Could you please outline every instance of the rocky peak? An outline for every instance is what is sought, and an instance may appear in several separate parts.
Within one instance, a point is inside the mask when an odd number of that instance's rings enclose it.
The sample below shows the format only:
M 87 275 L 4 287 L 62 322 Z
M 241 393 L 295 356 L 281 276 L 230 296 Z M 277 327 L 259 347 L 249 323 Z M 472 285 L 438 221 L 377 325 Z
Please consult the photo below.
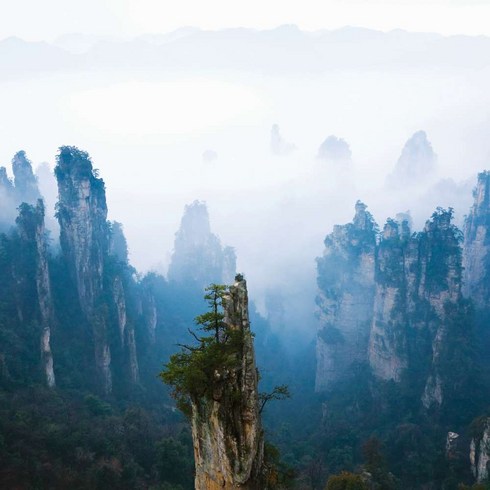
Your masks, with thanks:
M 400 237 L 399 236 L 399 226 L 397 222 L 391 219 L 388 219 L 383 229 L 382 238 L 383 240 L 387 240 Z
M 397 187 L 405 185 L 416 184 L 422 179 L 427 179 L 427 176 L 434 172 L 436 167 L 437 157 L 433 150 L 432 146 L 427 137 L 426 131 L 417 131 L 407 141 L 396 164 L 395 169 L 388 179 L 388 183 Z
M 123 225 L 116 221 L 110 222 L 110 234 L 109 251 L 111 255 L 117 258 L 121 262 L 127 265 L 129 261 L 128 254 L 128 247 L 126 238 L 124 234 Z
M 35 262 L 35 280 L 37 296 L 37 307 L 41 324 L 40 345 L 41 362 L 47 385 L 52 388 L 55 384 L 55 376 L 53 366 L 53 359 L 50 342 L 51 332 L 55 319 L 48 262 L 48 252 L 44 222 L 44 204 L 40 198 L 35 207 L 24 203 L 19 208 L 20 212 L 16 221 L 18 226 L 20 238 L 24 248 L 33 249 L 33 253 L 24 254 Z
M 473 192 L 474 202 L 466 218 L 464 228 L 464 243 L 463 256 L 464 278 L 463 292 L 465 296 L 472 298 L 478 310 L 490 307 L 490 284 L 488 280 L 490 269 L 489 253 L 490 249 L 490 172 L 486 171 L 478 175 L 477 185 Z
M 109 229 L 107 221 L 107 209 L 104 182 L 98 176 L 87 153 L 76 147 L 60 147 L 55 173 L 58 182 L 59 200 L 57 206 L 57 215 L 60 226 L 60 243 L 77 289 L 80 306 L 93 331 L 96 364 L 105 394 L 112 390 L 111 367 L 111 352 L 109 344 L 106 321 L 95 309 L 103 293 L 103 280 L 105 260 L 108 254 L 109 240 Z
M 229 369 L 220 389 L 216 391 L 213 399 L 201 398 L 192 401 L 192 429 L 196 469 L 195 486 L 197 490 L 237 489 L 256 490 L 266 487 L 260 484 L 263 476 L 263 457 L 264 443 L 259 410 L 258 385 L 258 374 L 255 362 L 253 338 L 250 328 L 248 308 L 248 296 L 246 282 L 239 274 L 234 284 L 230 286 L 228 294 L 223 298 L 224 320 L 228 326 L 243 333 L 243 346 L 235 367 Z
M 366 209 L 366 205 L 359 201 L 355 204 L 355 215 L 352 223 L 340 226 L 336 225 L 332 233 L 326 237 L 323 256 L 317 259 L 319 293 L 317 299 L 320 328 L 317 340 L 317 362 L 316 391 L 326 390 L 334 383 L 348 375 L 354 365 L 359 365 L 367 360 L 369 332 L 373 309 L 376 235 L 376 225 L 371 215 Z
M 5 167 L 0 167 L 0 190 L 9 191 L 9 192 L 13 190 L 13 185 L 7 174 L 7 171 Z
M 34 203 L 40 196 L 37 180 L 33 172 L 31 162 L 28 160 L 24 151 L 18 151 L 15 155 L 12 161 L 12 169 L 14 176 L 14 183 L 16 192 L 18 196 L 18 201 L 23 202 Z
M 219 238 L 211 232 L 208 210 L 205 203 L 195 200 L 192 204 L 186 206 L 179 230 L 176 234 L 173 253 L 168 273 L 169 279 L 180 283 L 190 282 L 202 287 L 212 283 L 226 283 L 227 278 L 234 277 L 236 270 L 236 257 L 233 248 L 229 247 L 223 248 Z
M 353 226 L 361 230 L 367 230 L 372 231 L 374 228 L 374 222 L 371 214 L 367 211 L 367 206 L 362 202 L 358 200 L 355 206 L 355 215 L 353 221 Z
M 55 173 L 58 182 L 59 198 L 57 206 L 57 215 L 60 226 L 60 243 L 76 282 L 81 307 L 86 315 L 92 315 L 97 297 L 101 294 L 104 257 L 108 249 L 108 237 L 107 210 L 104 181 L 97 177 L 88 154 L 74 147 L 60 147 Z

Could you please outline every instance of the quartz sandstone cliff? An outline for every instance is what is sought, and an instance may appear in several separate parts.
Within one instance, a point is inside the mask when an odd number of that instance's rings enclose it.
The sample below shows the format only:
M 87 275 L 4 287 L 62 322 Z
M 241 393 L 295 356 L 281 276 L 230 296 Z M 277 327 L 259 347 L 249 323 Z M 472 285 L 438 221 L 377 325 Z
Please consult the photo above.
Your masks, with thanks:
M 369 362 L 374 374 L 380 379 L 400 381 L 403 372 L 407 367 L 424 366 L 424 359 L 431 358 L 430 363 L 425 362 L 426 382 L 422 397 L 423 403 L 427 408 L 435 403 L 439 405 L 443 402 L 443 383 L 439 365 L 441 350 L 447 339 L 447 328 L 453 314 L 460 308 L 462 276 L 460 233 L 451 222 L 453 212 L 440 209 L 434 213 L 422 232 L 411 235 L 406 221 L 399 224 L 389 219 L 385 226 L 377 251 L 376 290 L 374 305 L 374 314 L 369 346 Z M 453 307 L 448 314 L 448 304 Z
M 46 384 L 50 387 L 55 386 L 55 376 L 53 366 L 53 359 L 50 342 L 51 332 L 55 319 L 48 263 L 48 254 L 44 224 L 44 208 L 43 201 L 39 198 L 36 207 L 25 204 L 20 205 L 20 213 L 17 222 L 21 244 L 22 254 L 28 259 L 34 262 L 35 280 L 35 289 L 37 296 L 37 314 L 41 329 L 40 338 L 40 350 L 42 367 Z M 31 280 L 25 277 L 21 280 Z
M 333 383 L 343 378 L 355 366 L 367 361 L 368 342 L 373 310 L 376 236 L 376 226 L 372 217 L 362 202 L 358 201 L 355 207 L 355 216 L 352 223 L 341 226 L 335 226 L 333 232 L 326 237 L 323 257 L 317 259 L 319 293 L 317 299 L 320 328 L 317 340 L 317 358 L 316 391 L 322 391 L 331 387 Z
M 237 280 L 223 299 L 225 322 L 230 327 L 243 332 L 243 345 L 242 352 L 238 353 L 236 367 L 219 373 L 215 372 L 216 382 L 212 399 L 204 398 L 194 399 L 191 403 L 192 413 L 191 418 L 196 470 L 195 485 L 196 490 L 240 489 L 261 490 L 267 488 L 262 483 L 264 442 L 259 410 L 258 387 L 258 375 L 248 314 L 248 298 L 245 280 L 237 275 Z
M 116 349 L 122 352 L 122 356 L 127 362 L 131 380 L 136 383 L 139 378 L 135 333 L 133 323 L 128 321 L 126 298 L 126 281 L 125 271 L 128 267 L 126 242 L 120 224 L 107 222 L 107 208 L 104 181 L 98 177 L 87 153 L 72 147 L 61 147 L 55 172 L 58 181 L 59 199 L 57 206 L 57 215 L 60 225 L 60 244 L 77 290 L 81 310 L 91 328 L 95 354 L 95 363 L 103 392 L 110 393 L 112 389 L 112 350 Z M 119 343 L 114 345 L 110 331 L 113 327 L 107 314 L 109 306 L 104 293 L 110 292 L 112 306 L 116 311 L 116 319 Z M 123 368 L 125 361 L 121 360 Z
M 470 297 L 478 309 L 486 309 L 490 307 L 490 283 L 489 279 L 490 265 L 490 171 L 479 173 L 477 184 L 474 193 L 474 203 L 465 221 L 464 234 L 464 251 L 463 255 L 464 281 L 463 292 L 466 297 Z

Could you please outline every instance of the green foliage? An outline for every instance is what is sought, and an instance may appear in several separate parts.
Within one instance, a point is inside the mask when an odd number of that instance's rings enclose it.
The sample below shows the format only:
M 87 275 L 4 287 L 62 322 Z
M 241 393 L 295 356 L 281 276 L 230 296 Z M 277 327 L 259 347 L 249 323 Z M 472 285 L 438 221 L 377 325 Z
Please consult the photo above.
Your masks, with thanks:
M 327 483 L 326 490 L 369 490 L 369 488 L 360 475 L 358 475 L 344 471 L 338 475 L 334 475 L 330 477 Z
M 259 394 L 259 413 L 262 413 L 267 403 L 273 400 L 283 400 L 291 397 L 288 386 L 286 385 L 279 385 L 274 387 L 272 391 L 267 393 L 265 392 Z
M 227 371 L 237 368 L 238 356 L 242 349 L 243 343 L 243 331 L 233 329 L 224 322 L 224 314 L 222 310 L 223 297 L 227 291 L 226 286 L 213 284 L 206 288 L 205 298 L 211 311 L 195 317 L 196 324 L 200 326 L 201 331 L 214 333 L 210 336 L 199 336 L 189 329 L 190 333 L 197 342 L 196 346 L 181 345 L 182 351 L 172 355 L 164 370 L 160 374 L 161 380 L 173 387 L 173 395 L 176 399 L 178 408 L 186 415 L 190 416 L 190 401 L 205 397 L 211 399 L 216 387 L 226 375 Z

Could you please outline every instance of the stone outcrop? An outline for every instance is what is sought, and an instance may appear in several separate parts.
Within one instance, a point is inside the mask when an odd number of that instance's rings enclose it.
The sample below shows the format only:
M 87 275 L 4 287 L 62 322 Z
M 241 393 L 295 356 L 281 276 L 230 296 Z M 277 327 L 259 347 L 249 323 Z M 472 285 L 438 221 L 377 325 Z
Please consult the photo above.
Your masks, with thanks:
M 476 307 L 480 309 L 486 309 L 490 307 L 490 229 L 490 171 L 479 173 L 477 184 L 474 193 L 474 203 L 465 221 L 464 232 L 464 244 L 463 257 L 464 277 L 463 294 L 472 299 Z
M 452 313 L 460 307 L 462 276 L 460 240 L 460 232 L 451 222 L 453 212 L 442 210 L 435 211 L 422 232 L 410 236 L 407 220 L 399 224 L 389 219 L 386 225 L 378 247 L 377 258 L 376 291 L 374 306 L 374 314 L 369 347 L 369 362 L 374 374 L 381 379 L 399 381 L 404 370 L 411 365 L 423 365 L 423 353 L 431 352 L 431 363 L 426 367 L 427 379 L 422 398 L 423 403 L 427 408 L 435 403 L 439 405 L 443 402 L 443 388 L 442 375 L 438 368 L 441 349 L 446 340 L 447 328 L 450 317 L 447 311 L 448 304 L 453 305 Z
M 109 238 L 109 230 L 107 220 L 107 210 L 104 181 L 98 178 L 87 153 L 72 147 L 61 147 L 55 172 L 58 183 L 59 195 L 57 215 L 60 226 L 60 244 L 77 289 L 80 306 L 88 321 L 92 325 L 95 354 L 95 361 L 104 392 L 109 393 L 112 388 L 111 361 L 111 351 L 108 339 L 106 319 L 96 310 L 103 291 L 104 260 L 108 252 Z
M 39 198 L 36 207 L 25 204 L 21 205 L 17 224 L 24 254 L 35 263 L 35 282 L 37 297 L 37 309 L 41 328 L 40 341 L 40 349 L 42 368 L 46 383 L 50 387 L 55 386 L 55 376 L 53 366 L 53 359 L 50 342 L 51 331 L 55 318 L 48 263 L 48 254 L 44 224 L 44 208 L 43 201 Z
M 478 483 L 488 479 L 490 467 L 490 418 L 487 418 L 482 421 L 482 429 L 480 434 L 472 438 L 470 445 L 470 455 L 471 471 Z
M 18 151 L 15 155 L 12 161 L 12 169 L 14 176 L 14 183 L 17 196 L 17 201 L 24 202 L 32 204 L 36 202 L 37 199 L 41 197 L 38 187 L 37 179 L 33 172 L 31 162 L 28 160 L 24 151 Z
M 437 157 L 434 151 L 425 131 L 418 131 L 409 138 L 404 147 L 392 174 L 388 176 L 387 182 L 390 187 L 395 187 L 399 188 L 408 185 L 420 184 L 421 179 L 427 180 L 428 176 L 435 172 L 437 161 Z
M 212 399 L 202 398 L 192 400 L 192 413 L 191 418 L 196 470 L 195 485 L 196 490 L 240 489 L 259 490 L 267 488 L 262 482 L 264 444 L 259 409 L 258 378 L 253 343 L 248 314 L 248 299 L 246 283 L 242 276 L 237 276 L 236 281 L 223 300 L 225 324 L 243 333 L 243 347 L 236 360 L 236 366 L 220 373 L 216 373 L 217 380 Z
M 334 162 L 342 162 L 347 163 L 351 161 L 352 157 L 351 149 L 349 145 L 344 139 L 336 137 L 335 135 L 329 135 L 323 142 L 320 146 L 318 150 L 317 158 L 327 161 Z
M 462 271 L 461 233 L 452 223 L 452 210 L 438 209 L 427 222 L 423 231 L 411 234 L 409 216 L 400 213 L 397 221 L 389 219 L 378 238 L 373 219 L 359 201 L 356 206 L 356 216 L 351 224 L 334 227 L 333 233 L 326 238 L 324 256 L 318 260 L 318 283 L 320 291 L 317 301 L 319 308 L 320 329 L 317 341 L 317 362 L 316 391 L 324 391 L 343 378 L 354 374 L 357 366 L 368 363 L 373 373 L 379 380 L 401 382 L 404 373 L 410 368 L 418 373 L 416 382 L 420 384 L 421 401 L 426 408 L 443 404 L 446 381 L 452 376 L 441 368 L 448 343 L 455 341 L 448 336 L 448 330 L 454 327 L 454 319 L 463 318 L 466 312 L 461 293 Z
M 112 285 L 112 295 L 117 314 L 117 319 L 119 334 L 120 346 L 125 354 L 125 359 L 127 359 L 128 363 L 130 378 L 133 383 L 137 383 L 139 380 L 139 368 L 137 356 L 137 349 L 133 322 L 128 321 L 126 302 L 126 296 L 123 281 L 120 275 L 116 275 L 113 280 Z
M 319 295 L 317 299 L 320 328 L 317 340 L 317 360 L 316 391 L 326 390 L 348 373 L 354 365 L 358 365 L 367 361 L 368 341 L 373 311 L 376 237 L 376 226 L 371 215 L 364 204 L 358 201 L 355 207 L 355 216 L 352 223 L 341 226 L 335 226 L 333 232 L 326 237 L 323 257 L 317 259 Z
M 236 258 L 234 249 L 230 247 L 223 248 L 219 238 L 211 232 L 209 217 L 206 204 L 195 200 L 192 204 L 186 206 L 179 230 L 176 234 L 174 246 L 174 250 L 168 272 L 169 280 L 181 283 L 194 284 L 201 289 L 211 283 L 225 283 L 236 274 Z
M 34 205 L 41 196 L 39 190 L 37 180 L 33 172 L 31 162 L 28 160 L 24 151 L 18 151 L 12 160 L 12 170 L 14 177 L 14 181 L 10 180 L 5 167 L 0 167 L 0 224 L 4 228 L 8 228 L 8 226 L 13 224 L 16 216 L 18 206 L 23 202 Z
M 375 297 L 373 319 L 370 335 L 369 348 L 369 362 L 374 373 L 377 377 L 388 380 L 400 381 L 401 374 L 408 365 L 408 354 L 406 332 L 408 321 L 408 310 L 406 302 L 409 298 L 407 288 L 409 284 L 413 288 L 415 281 L 412 270 L 417 261 L 417 255 L 418 249 L 416 241 L 410 241 L 410 231 L 407 220 L 399 223 L 389 219 L 384 227 L 377 251 Z

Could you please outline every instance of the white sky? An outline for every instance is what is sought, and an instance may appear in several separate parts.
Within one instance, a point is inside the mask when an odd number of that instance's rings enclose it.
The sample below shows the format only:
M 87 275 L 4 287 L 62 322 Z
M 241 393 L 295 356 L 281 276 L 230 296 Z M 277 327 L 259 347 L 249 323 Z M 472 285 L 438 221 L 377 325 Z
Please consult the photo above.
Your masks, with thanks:
M 448 34 L 490 35 L 490 0 L 279 0 L 73 0 L 0 0 L 0 39 L 13 35 L 29 40 L 53 40 L 62 34 L 76 32 L 114 36 L 132 36 L 150 32 L 167 32 L 183 26 L 194 26 L 206 29 L 217 29 L 231 27 L 271 28 L 282 24 L 293 23 L 306 30 L 333 29 L 347 25 L 367 27 L 382 30 L 401 28 L 412 31 L 427 31 Z

